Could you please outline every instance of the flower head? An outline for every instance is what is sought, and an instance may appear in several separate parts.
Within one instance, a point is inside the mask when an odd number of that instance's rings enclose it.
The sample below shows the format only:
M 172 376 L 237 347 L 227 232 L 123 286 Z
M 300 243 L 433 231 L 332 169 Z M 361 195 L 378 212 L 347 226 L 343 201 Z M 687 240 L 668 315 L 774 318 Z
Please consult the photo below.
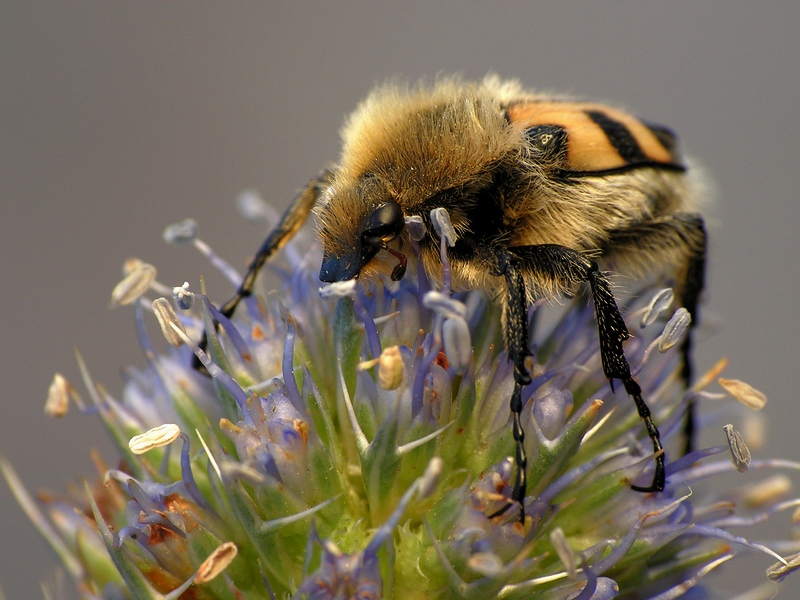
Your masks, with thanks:
M 642 447 L 647 435 L 625 390 L 613 391 L 603 375 L 592 308 L 575 300 L 548 334 L 535 335 L 533 383 L 525 388 L 523 418 L 529 464 L 524 523 L 509 506 L 515 466 L 508 403 L 515 380 L 503 347 L 498 309 L 477 292 L 450 294 L 445 243 L 442 289 L 433 289 L 423 274 L 384 286 L 335 285 L 318 294 L 318 253 L 290 247 L 272 268 L 280 280 L 278 292 L 247 299 L 230 320 L 187 284 L 174 288 L 171 300 L 143 298 L 149 290 L 170 291 L 156 282 L 155 268 L 139 266 L 115 295 L 116 303 L 134 303 L 137 330 L 147 361 L 143 369 L 129 369 L 121 399 L 113 398 L 84 375 L 94 409 L 119 447 L 118 468 L 103 467 L 97 482 L 69 499 L 50 498 L 38 509 L 4 462 L 3 469 L 17 495 L 61 557 L 82 598 L 177 598 L 188 590 L 196 598 L 613 598 L 669 598 L 702 583 L 702 576 L 743 549 L 771 554 L 776 581 L 796 567 L 768 548 L 728 531 L 799 504 L 775 493 L 747 506 L 746 483 L 727 493 L 709 480 L 719 473 L 735 471 L 724 444 L 680 457 L 682 422 L 688 402 L 714 397 L 703 384 L 687 393 L 681 387 L 676 346 L 689 321 L 684 309 L 671 310 L 672 294 L 645 289 L 624 307 L 633 337 L 625 350 L 661 431 L 667 454 L 667 486 L 662 494 L 633 492 L 631 484 L 652 478 L 653 457 Z M 719 424 L 721 443 L 727 434 L 739 470 L 798 469 L 797 463 L 752 459 L 741 434 Z M 236 282 L 239 277 L 199 239 L 194 223 L 189 231 L 170 229 L 168 239 L 192 242 Z M 50 392 L 62 415 L 75 391 L 60 375 Z M 746 384 L 722 380 L 726 390 L 749 398 L 761 396 Z M 170 344 L 150 339 L 144 322 L 155 317 Z M 204 330 L 209 334 L 205 351 L 196 343 Z M 728 412 L 741 419 L 743 406 Z M 198 356 L 206 373 L 193 366 Z

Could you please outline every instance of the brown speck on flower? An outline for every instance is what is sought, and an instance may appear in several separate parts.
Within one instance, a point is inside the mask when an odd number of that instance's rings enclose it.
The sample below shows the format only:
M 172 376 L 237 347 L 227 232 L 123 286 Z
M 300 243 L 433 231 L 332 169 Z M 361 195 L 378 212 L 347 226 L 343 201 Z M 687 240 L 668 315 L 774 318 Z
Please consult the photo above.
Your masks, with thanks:
M 164 498 L 164 504 L 167 512 L 173 515 L 180 516 L 182 529 L 187 533 L 195 531 L 202 530 L 202 516 L 198 511 L 196 505 L 179 494 L 175 493 L 169 495 Z
M 153 567 L 145 572 L 147 579 L 154 588 L 163 594 L 166 594 L 175 589 L 180 584 L 180 580 L 162 569 Z M 190 588 L 184 591 L 179 600 L 198 600 L 198 590 Z
M 301 437 L 304 443 L 308 443 L 309 427 L 307 422 L 300 419 L 295 419 L 293 423 L 295 429 Z
M 444 351 L 440 350 L 434 362 L 446 370 L 450 368 L 450 364 Z
M 163 543 L 168 543 L 169 540 L 179 538 L 177 533 L 157 523 L 150 523 L 148 528 L 149 532 L 147 543 L 152 546 Z M 140 512 L 139 519 L 140 523 L 147 523 L 148 516 L 144 512 Z

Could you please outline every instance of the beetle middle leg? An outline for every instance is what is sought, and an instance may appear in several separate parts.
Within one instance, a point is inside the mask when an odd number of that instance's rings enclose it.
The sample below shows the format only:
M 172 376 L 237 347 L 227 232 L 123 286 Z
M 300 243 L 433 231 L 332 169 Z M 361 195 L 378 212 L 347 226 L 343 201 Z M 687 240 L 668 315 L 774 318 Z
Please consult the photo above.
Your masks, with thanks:
M 510 409 L 513 421 L 513 435 L 515 443 L 515 466 L 516 472 L 512 495 L 512 500 L 520 505 L 519 521 L 524 523 L 525 517 L 524 502 L 527 484 L 527 457 L 524 446 L 525 433 L 521 421 L 523 407 L 522 398 L 522 388 L 532 382 L 531 376 L 526 365 L 526 359 L 530 356 L 527 315 L 527 298 L 524 279 L 516 258 L 507 253 L 503 253 L 498 256 L 497 273 L 504 276 L 507 290 L 507 298 L 503 306 L 503 334 L 509 358 L 514 365 L 514 388 L 510 402 Z M 513 505 L 509 504 L 490 516 L 499 516 Z

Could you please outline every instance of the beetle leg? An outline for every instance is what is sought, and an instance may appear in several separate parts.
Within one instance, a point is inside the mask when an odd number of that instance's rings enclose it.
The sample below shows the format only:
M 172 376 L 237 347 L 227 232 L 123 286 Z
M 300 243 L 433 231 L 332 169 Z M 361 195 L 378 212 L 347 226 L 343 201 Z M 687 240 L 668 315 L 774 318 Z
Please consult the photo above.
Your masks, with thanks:
M 687 389 L 693 381 L 693 363 L 692 358 L 693 330 L 699 322 L 698 303 L 705 284 L 706 236 L 703 218 L 699 214 L 679 213 L 635 224 L 629 227 L 612 231 L 604 248 L 604 255 L 613 264 L 615 260 L 623 261 L 632 257 L 648 260 L 639 266 L 644 270 L 659 268 L 664 264 L 674 264 L 677 268 L 677 280 L 676 291 L 682 306 L 692 315 L 692 321 L 680 348 L 682 362 L 680 375 Z M 694 401 L 687 404 L 687 413 L 684 425 L 684 455 L 694 450 L 695 414 Z
M 515 443 L 515 463 L 516 473 L 511 499 L 520 505 L 519 521 L 524 523 L 525 517 L 524 502 L 527 484 L 527 457 L 524 446 L 525 433 L 521 423 L 521 417 L 523 406 L 521 395 L 523 387 L 531 382 L 531 376 L 525 364 L 527 357 L 530 356 L 527 317 L 527 297 L 524 280 L 517 258 L 507 253 L 501 253 L 498 262 L 498 273 L 504 275 L 507 291 L 507 299 L 504 304 L 503 331 L 509 358 L 514 363 L 514 376 L 515 384 L 510 403 L 513 422 L 513 435 Z M 503 513 L 513 505 L 509 504 L 490 516 L 494 517 Z
M 267 260 L 287 243 L 304 224 L 315 205 L 330 176 L 330 172 L 324 171 L 313 179 L 293 200 L 280 219 L 277 225 L 268 235 L 255 255 L 248 268 L 247 272 L 235 294 L 220 308 L 220 312 L 227 317 L 231 316 L 240 302 L 253 293 L 256 277 Z M 194 368 L 204 373 L 206 371 L 196 356 L 193 362 Z M 204 351 L 207 345 L 207 333 L 205 331 L 199 345 Z
M 508 248 L 509 254 L 517 260 L 508 261 L 508 265 L 518 265 L 517 273 L 557 290 L 566 291 L 585 281 L 589 283 L 594 304 L 603 370 L 613 388 L 613 380 L 620 380 L 629 396 L 633 398 L 639 415 L 643 421 L 652 443 L 655 456 L 655 470 L 651 485 L 645 487 L 633 485 L 633 489 L 643 492 L 663 491 L 665 484 L 665 460 L 659 432 L 654 422 L 649 408 L 642 398 L 641 388 L 631 374 L 629 364 L 623 350 L 623 344 L 630 336 L 618 307 L 607 278 L 599 269 L 597 263 L 574 250 L 559 245 L 537 245 Z
M 705 283 L 706 245 L 706 234 L 703 220 L 699 215 L 693 220 L 701 242 L 694 250 L 689 259 L 681 291 L 681 299 L 683 307 L 687 309 L 692 317 L 690 328 L 681 346 L 682 364 L 681 375 L 687 390 L 693 379 L 693 370 L 692 351 L 693 339 L 692 330 L 699 321 L 698 302 Z M 688 454 L 695 449 L 695 429 L 696 421 L 694 400 L 690 400 L 687 407 L 687 413 L 684 428 L 684 454 Z

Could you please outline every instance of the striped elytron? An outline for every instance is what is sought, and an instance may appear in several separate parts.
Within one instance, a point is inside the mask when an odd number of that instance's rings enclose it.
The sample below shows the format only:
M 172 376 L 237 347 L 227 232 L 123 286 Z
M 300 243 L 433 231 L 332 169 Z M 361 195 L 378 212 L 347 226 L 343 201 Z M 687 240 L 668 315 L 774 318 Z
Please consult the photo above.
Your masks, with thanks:
M 479 82 L 465 82 L 452 78 L 410 89 L 391 83 L 376 88 L 348 119 L 342 133 L 344 147 L 337 166 L 320 174 L 299 194 L 260 249 L 236 295 L 221 309 L 228 317 L 242 298 L 251 294 L 258 269 L 300 228 L 312 211 L 317 214 L 324 255 L 319 279 L 328 283 L 360 277 L 398 280 L 405 275 L 408 255 L 417 255 L 422 269 L 434 280 L 442 280 L 441 240 L 430 218 L 433 208 L 447 209 L 456 239 L 449 251 L 452 289 L 484 289 L 502 305 L 504 341 L 514 367 L 515 385 L 510 402 L 516 451 L 516 476 L 510 503 L 501 512 L 515 505 L 524 521 L 527 461 L 520 415 L 526 399 L 524 388 L 531 381 L 527 309 L 532 302 L 572 293 L 587 282 L 594 303 L 604 373 L 612 384 L 618 380 L 634 401 L 654 448 L 655 466 L 650 485 L 633 485 L 639 491 L 662 491 L 665 484 L 665 461 L 659 433 L 622 349 L 629 335 L 603 267 L 641 278 L 648 274 L 674 278 L 677 296 L 696 321 L 698 300 L 703 287 L 706 239 L 703 220 L 696 211 L 696 190 L 678 153 L 676 139 L 670 131 L 604 105 L 527 92 L 517 83 L 490 76 Z M 683 379 L 688 385 L 691 377 L 691 334 L 683 340 Z M 693 427 L 691 411 L 686 424 L 687 448 L 691 448 Z

